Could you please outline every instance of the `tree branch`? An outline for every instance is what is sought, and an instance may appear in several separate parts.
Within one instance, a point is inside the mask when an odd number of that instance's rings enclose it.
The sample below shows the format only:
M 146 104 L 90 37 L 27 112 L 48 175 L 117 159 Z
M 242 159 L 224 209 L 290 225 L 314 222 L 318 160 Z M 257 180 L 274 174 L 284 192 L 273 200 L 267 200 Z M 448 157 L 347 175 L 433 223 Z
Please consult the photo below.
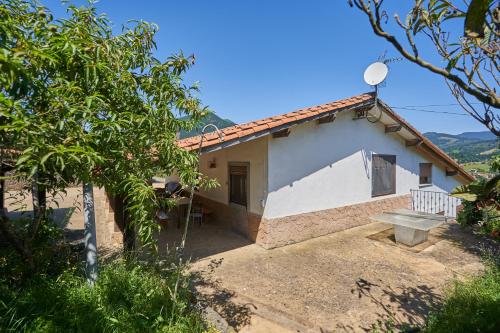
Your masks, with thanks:
M 470 86 L 460 77 L 442 68 L 436 66 L 408 52 L 394 36 L 384 31 L 380 24 L 380 8 L 383 1 L 373 1 L 375 13 L 371 10 L 372 0 L 353 0 L 353 2 L 356 6 L 358 8 L 367 15 L 371 26 L 375 34 L 383 38 L 393 45 L 406 59 L 434 73 L 442 76 L 446 79 L 453 82 L 466 92 L 475 97 L 480 101 L 496 108 L 500 108 L 500 98 L 494 94 L 488 94 L 481 91 Z

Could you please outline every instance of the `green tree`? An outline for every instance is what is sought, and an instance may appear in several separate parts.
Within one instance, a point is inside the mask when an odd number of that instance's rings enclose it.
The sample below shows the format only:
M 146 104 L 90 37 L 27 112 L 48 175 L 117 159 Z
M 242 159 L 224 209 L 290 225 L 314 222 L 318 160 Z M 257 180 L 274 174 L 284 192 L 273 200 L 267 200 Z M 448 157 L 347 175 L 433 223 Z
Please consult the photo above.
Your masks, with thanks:
M 367 15 L 370 24 L 375 34 L 385 39 L 407 60 L 443 78 L 462 109 L 489 129 L 495 135 L 500 136 L 500 97 L 496 91 L 500 81 L 499 73 L 500 65 L 499 59 L 500 31 L 500 2 L 491 0 L 471 0 L 463 1 L 441 0 L 415 0 L 410 9 L 403 19 L 398 14 L 394 14 L 394 19 L 406 37 L 400 38 L 385 29 L 384 25 L 389 19 L 383 0 L 348 0 L 349 4 L 357 8 Z M 425 53 L 419 44 L 421 37 L 428 39 L 435 47 L 435 51 L 444 61 L 444 66 L 434 64 L 426 58 Z M 471 102 L 471 98 L 481 101 L 481 107 Z M 456 25 L 463 27 L 463 31 L 457 34 Z
M 0 146 L 16 151 L 14 176 L 30 181 L 37 177 L 47 191 L 62 191 L 69 183 L 91 183 L 105 188 L 110 194 L 125 197 L 132 227 L 137 231 L 143 245 L 154 245 L 153 233 L 158 227 L 154 220 L 154 211 L 161 204 L 149 183 L 155 174 L 177 174 L 184 185 L 199 182 L 200 177 L 196 170 L 196 156 L 176 146 L 176 134 L 180 129 L 190 130 L 208 110 L 199 102 L 197 85 L 186 85 L 182 76 L 194 62 L 194 56 L 184 57 L 181 52 L 162 61 L 153 56 L 156 46 L 154 39 L 159 27 L 151 23 L 136 21 L 123 26 L 121 33 L 113 34 L 109 20 L 91 4 L 81 7 L 69 6 L 67 18 L 55 19 L 48 9 L 28 0 L 0 0 Z M 2 230 L 8 240 L 25 237 L 5 216 L 1 218 Z M 18 243 L 24 249 L 17 251 L 24 257 L 29 258 L 29 245 L 22 238 Z

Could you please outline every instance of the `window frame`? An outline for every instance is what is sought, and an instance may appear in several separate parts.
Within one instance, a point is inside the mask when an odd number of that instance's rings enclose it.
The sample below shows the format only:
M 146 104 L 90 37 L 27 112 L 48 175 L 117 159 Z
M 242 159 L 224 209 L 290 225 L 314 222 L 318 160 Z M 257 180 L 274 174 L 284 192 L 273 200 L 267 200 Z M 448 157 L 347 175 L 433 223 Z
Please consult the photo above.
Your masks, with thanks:
M 377 197 L 396 194 L 397 192 L 396 174 L 397 168 L 396 170 L 397 160 L 397 155 L 393 154 L 380 154 L 372 153 L 371 177 L 371 196 L 372 198 Z M 391 168 L 392 172 L 392 183 L 393 185 L 391 191 L 387 192 L 379 193 L 375 193 L 374 182 L 374 161 L 375 157 L 380 157 L 378 156 L 382 157 L 382 156 L 394 158 L 394 163 L 393 163 Z
M 429 162 L 420 162 L 419 165 L 419 186 L 427 186 L 432 185 L 433 175 L 433 163 Z M 425 165 L 429 166 L 429 171 L 430 175 L 427 177 L 429 181 L 427 182 L 422 182 L 422 166 Z
M 250 202 L 250 163 L 248 162 L 228 162 L 227 173 L 227 183 L 228 187 L 227 191 L 228 195 L 228 205 L 237 205 L 243 207 L 249 207 Z M 235 202 L 231 200 L 231 167 L 245 167 L 246 169 L 245 193 L 246 197 L 246 204 L 242 204 L 238 202 Z

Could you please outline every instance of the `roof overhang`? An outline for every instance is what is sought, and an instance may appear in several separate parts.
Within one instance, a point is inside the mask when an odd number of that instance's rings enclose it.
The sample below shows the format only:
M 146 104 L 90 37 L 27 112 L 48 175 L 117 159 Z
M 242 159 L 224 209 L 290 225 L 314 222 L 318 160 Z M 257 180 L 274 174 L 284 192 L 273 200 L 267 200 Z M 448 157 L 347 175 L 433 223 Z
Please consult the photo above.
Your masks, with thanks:
M 374 100 L 362 102 L 358 104 L 346 107 L 339 108 L 334 110 L 321 113 L 316 115 L 301 119 L 292 121 L 285 124 L 274 127 L 271 129 L 267 129 L 242 137 L 225 141 L 222 141 L 216 144 L 206 147 L 202 147 L 202 153 L 207 153 L 219 150 L 250 141 L 276 133 L 292 127 L 298 125 L 312 121 L 321 119 L 340 112 L 352 111 L 366 108 L 367 109 L 371 108 L 374 104 Z
M 385 126 L 385 134 L 390 135 L 398 135 L 403 139 L 408 149 L 414 149 L 428 156 L 435 162 L 442 165 L 449 175 L 459 177 L 466 182 L 474 181 L 474 177 L 466 171 L 454 160 L 401 117 L 382 101 L 376 98 L 372 92 L 329 103 L 299 110 L 283 115 L 263 119 L 249 123 L 230 127 L 222 130 L 226 137 L 225 141 L 220 141 L 215 133 L 205 133 L 203 143 L 200 135 L 178 141 L 179 146 L 187 150 L 196 150 L 202 142 L 201 153 L 207 153 L 216 151 L 261 138 L 275 133 L 282 132 L 294 126 L 320 119 L 334 119 L 335 115 L 342 112 L 355 111 L 360 114 L 381 112 L 380 117 L 376 120 Z

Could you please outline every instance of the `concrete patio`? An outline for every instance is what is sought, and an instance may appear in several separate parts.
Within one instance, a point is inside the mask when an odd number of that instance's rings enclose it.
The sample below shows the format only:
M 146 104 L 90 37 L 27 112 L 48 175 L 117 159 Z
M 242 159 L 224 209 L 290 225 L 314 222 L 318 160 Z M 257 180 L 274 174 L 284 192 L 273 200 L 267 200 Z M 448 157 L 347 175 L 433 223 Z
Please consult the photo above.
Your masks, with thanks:
M 480 272 L 483 267 L 479 258 L 480 249 L 485 244 L 469 233 L 462 231 L 457 224 L 448 224 L 432 231 L 428 241 L 413 248 L 397 245 L 389 225 L 380 222 L 366 225 L 299 243 L 267 251 L 255 244 L 231 243 L 230 250 L 201 257 L 192 266 L 192 270 L 197 277 L 197 289 L 204 295 L 205 301 L 218 311 L 234 328 L 243 332 L 304 332 L 371 331 L 377 324 L 392 320 L 396 326 L 420 324 L 432 308 L 441 302 L 443 287 L 452 279 Z M 194 242 L 199 251 L 205 241 L 220 249 L 225 239 L 207 235 L 208 228 L 204 226 L 193 231 L 205 236 L 200 240 L 192 233 L 187 243 Z
M 251 241 L 223 226 L 211 223 L 205 223 L 201 226 L 195 223 L 190 223 L 187 239 L 186 240 L 185 255 L 192 260 L 200 260 L 215 255 L 254 244 Z M 158 236 L 157 235 L 159 255 L 166 255 L 181 243 L 182 235 L 184 231 L 184 227 L 183 223 L 178 229 L 176 223 L 172 223 L 166 228 L 162 228 Z

